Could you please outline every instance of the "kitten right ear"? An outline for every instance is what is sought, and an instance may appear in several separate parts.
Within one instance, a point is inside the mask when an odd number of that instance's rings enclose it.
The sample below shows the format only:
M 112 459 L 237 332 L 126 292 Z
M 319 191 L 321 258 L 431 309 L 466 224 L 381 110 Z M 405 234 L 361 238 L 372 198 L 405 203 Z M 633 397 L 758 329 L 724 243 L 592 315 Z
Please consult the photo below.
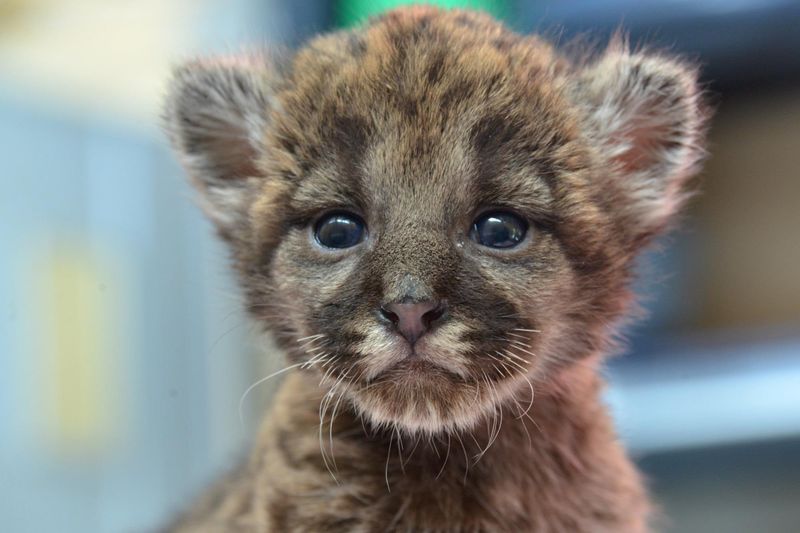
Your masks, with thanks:
M 165 107 L 165 128 L 192 182 L 201 193 L 204 210 L 226 238 L 233 238 L 238 227 L 244 223 L 250 191 L 259 180 L 258 160 L 262 152 L 263 139 L 273 101 L 274 73 L 266 58 L 258 56 L 243 56 L 190 62 L 175 70 Z
M 696 69 L 668 56 L 644 52 L 631 52 L 622 38 L 617 36 L 597 62 L 582 68 L 575 91 L 576 101 L 585 112 L 585 133 L 597 147 L 607 166 L 606 178 L 613 189 L 620 192 L 619 212 L 635 236 L 636 242 L 644 243 L 662 230 L 670 221 L 688 197 L 687 181 L 698 169 L 703 158 L 706 115 L 697 79 Z

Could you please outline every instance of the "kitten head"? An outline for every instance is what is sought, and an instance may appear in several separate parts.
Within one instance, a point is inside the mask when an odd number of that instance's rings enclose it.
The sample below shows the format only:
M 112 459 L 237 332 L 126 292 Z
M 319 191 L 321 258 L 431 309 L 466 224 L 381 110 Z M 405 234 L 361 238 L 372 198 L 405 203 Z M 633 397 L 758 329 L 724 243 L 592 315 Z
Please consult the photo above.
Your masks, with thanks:
M 252 313 L 273 331 L 294 362 L 305 362 L 304 371 L 318 373 L 372 423 L 429 433 L 465 428 L 561 367 L 603 351 L 629 299 L 626 287 L 636 252 L 667 225 L 686 197 L 684 186 L 700 159 L 703 120 L 694 70 L 671 58 L 631 51 L 617 42 L 592 61 L 571 62 L 538 38 L 516 35 L 482 14 L 415 7 L 393 11 L 357 30 L 318 37 L 286 61 L 254 55 L 194 62 L 177 70 L 167 106 L 167 127 L 212 220 L 231 247 Z

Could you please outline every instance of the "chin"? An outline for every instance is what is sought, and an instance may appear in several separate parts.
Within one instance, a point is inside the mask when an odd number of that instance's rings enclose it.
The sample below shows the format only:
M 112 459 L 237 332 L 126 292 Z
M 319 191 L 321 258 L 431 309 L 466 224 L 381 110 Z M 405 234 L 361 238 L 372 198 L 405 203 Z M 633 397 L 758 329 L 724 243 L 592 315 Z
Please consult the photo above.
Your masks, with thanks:
M 504 381 L 465 378 L 421 359 L 412 359 L 403 362 L 374 381 L 360 385 L 351 385 L 348 396 L 359 415 L 373 427 L 397 430 L 405 434 L 433 436 L 470 430 L 482 421 L 495 415 L 503 402 L 513 395 L 515 385 Z

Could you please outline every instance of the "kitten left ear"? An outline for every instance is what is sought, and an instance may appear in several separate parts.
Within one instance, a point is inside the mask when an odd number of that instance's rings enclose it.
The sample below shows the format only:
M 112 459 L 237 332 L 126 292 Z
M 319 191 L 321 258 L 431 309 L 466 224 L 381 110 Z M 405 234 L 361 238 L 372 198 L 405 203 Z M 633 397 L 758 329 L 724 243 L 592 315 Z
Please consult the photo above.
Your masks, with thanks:
M 204 210 L 225 237 L 232 237 L 244 221 L 251 190 L 259 180 L 258 160 L 263 149 L 263 140 L 272 106 L 273 73 L 264 57 L 243 55 L 229 58 L 216 58 L 187 63 L 175 70 L 164 112 L 165 127 L 191 181 L 200 192 Z
M 585 111 L 587 133 L 608 166 L 610 185 L 621 194 L 625 205 L 619 206 L 639 237 L 647 239 L 660 231 L 683 204 L 688 196 L 685 186 L 687 180 L 697 171 L 704 154 L 702 143 L 705 130 L 705 117 L 698 84 L 696 70 L 670 58 L 644 53 L 633 53 L 618 39 L 597 62 L 585 68 L 580 74 L 576 92 L 576 101 Z

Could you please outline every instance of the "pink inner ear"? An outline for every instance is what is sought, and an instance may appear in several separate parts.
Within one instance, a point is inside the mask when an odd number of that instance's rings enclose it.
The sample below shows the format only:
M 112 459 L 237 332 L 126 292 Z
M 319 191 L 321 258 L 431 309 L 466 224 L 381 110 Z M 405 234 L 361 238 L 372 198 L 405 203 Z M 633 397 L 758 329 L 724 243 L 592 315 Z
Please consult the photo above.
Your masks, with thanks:
M 219 177 L 226 179 L 240 179 L 259 175 L 255 162 L 257 155 L 256 151 L 248 139 L 245 131 L 232 127 L 222 130 L 216 131 L 209 139 L 207 143 L 208 156 L 219 171 Z
M 670 139 L 672 128 L 666 123 L 660 124 L 653 120 L 649 121 L 641 120 L 615 135 L 614 142 L 627 148 L 614 159 L 626 173 L 630 173 L 653 170 L 664 164 L 669 149 L 678 147 L 676 143 Z

